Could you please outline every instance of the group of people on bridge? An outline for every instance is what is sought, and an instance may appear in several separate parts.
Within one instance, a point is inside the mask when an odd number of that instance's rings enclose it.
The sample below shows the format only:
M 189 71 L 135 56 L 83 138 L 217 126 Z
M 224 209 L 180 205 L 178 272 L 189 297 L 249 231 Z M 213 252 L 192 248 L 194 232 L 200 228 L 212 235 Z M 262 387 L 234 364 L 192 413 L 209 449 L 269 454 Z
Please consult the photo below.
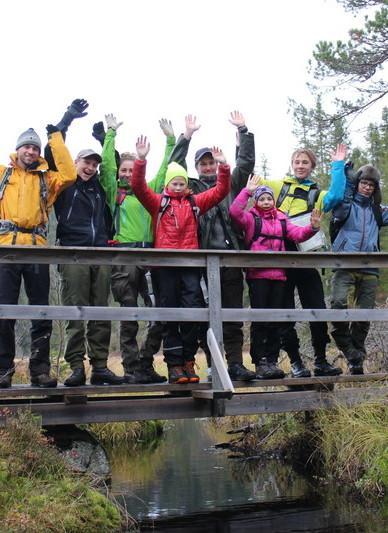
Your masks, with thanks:
M 268 180 L 254 174 L 255 156 L 254 135 L 248 129 L 240 111 L 231 112 L 229 121 L 237 130 L 236 156 L 233 171 L 219 147 L 202 147 L 195 152 L 194 161 L 198 177 L 188 177 L 186 160 L 193 135 L 200 127 L 193 115 L 185 116 L 185 132 L 176 140 L 171 121 L 162 118 L 159 123 L 166 140 L 164 156 L 156 176 L 146 181 L 146 159 L 150 149 L 148 139 L 141 134 L 136 141 L 136 152 L 117 153 L 115 142 L 120 123 L 112 114 L 105 115 L 106 129 L 103 122 L 94 124 L 92 134 L 102 145 L 102 154 L 93 149 L 82 149 L 73 160 L 65 144 L 66 133 L 73 120 L 86 116 L 87 100 L 75 99 L 57 125 L 47 125 L 48 142 L 41 157 L 42 143 L 34 129 L 30 128 L 19 136 L 9 164 L 0 168 L 0 246 L 25 245 L 46 246 L 49 214 L 53 207 L 57 218 L 56 238 L 59 246 L 234 250 L 247 249 L 258 251 L 311 250 L 321 243 L 321 214 L 332 212 L 333 252 L 378 252 L 380 227 L 388 225 L 388 209 L 381 206 L 380 173 L 373 165 L 365 165 L 356 171 L 346 162 L 347 148 L 342 143 L 333 150 L 330 187 L 323 191 L 312 176 L 318 160 L 309 148 L 298 148 L 291 156 L 291 173 L 282 180 Z M 200 346 L 205 351 L 210 368 L 211 358 L 206 339 L 206 328 L 192 322 L 151 322 L 140 346 L 137 340 L 138 325 L 137 321 L 122 321 L 120 327 L 120 345 L 124 375 L 119 377 L 107 367 L 112 323 L 102 320 L 87 321 L 69 320 L 66 326 L 65 359 L 72 371 L 63 383 L 68 387 L 86 384 L 84 361 L 87 354 L 91 365 L 90 384 L 163 383 L 167 378 L 154 370 L 154 357 L 162 345 L 170 383 L 196 383 L 195 356 Z M 206 275 L 196 267 L 155 267 L 149 270 L 140 266 L 124 265 L 120 266 L 66 264 L 58 266 L 63 306 L 107 306 L 110 292 L 121 307 L 136 307 L 141 296 L 146 306 L 193 308 L 206 307 Z M 243 361 L 243 322 L 224 322 L 223 338 L 229 375 L 234 380 L 283 378 L 285 372 L 277 365 L 281 348 L 289 355 L 292 377 L 309 377 L 311 373 L 302 359 L 295 323 L 252 322 L 250 333 L 250 354 L 256 371 L 247 369 Z M 259 261 L 257 267 L 245 269 L 251 308 L 295 308 L 295 288 L 305 309 L 325 309 L 323 281 L 315 268 L 262 268 Z M 22 279 L 30 305 L 48 305 L 50 288 L 49 265 L 0 263 L 0 305 L 18 304 Z M 332 279 L 331 307 L 346 310 L 351 292 L 358 307 L 374 308 L 378 282 L 378 270 L 365 268 L 335 270 Z M 58 381 L 50 375 L 50 354 L 51 320 L 32 319 L 29 367 L 32 386 L 55 387 Z M 333 323 L 331 335 L 347 361 L 350 373 L 362 375 L 367 355 L 365 343 L 369 328 L 369 322 Z M 15 320 L 3 318 L 0 322 L 0 388 L 10 388 L 15 370 Z M 311 340 L 315 356 L 313 373 L 317 376 L 336 376 L 343 372 L 327 360 L 327 346 L 330 342 L 327 322 L 310 322 Z M 222 308 L 243 308 L 244 272 L 240 267 L 223 267 L 220 272 Z

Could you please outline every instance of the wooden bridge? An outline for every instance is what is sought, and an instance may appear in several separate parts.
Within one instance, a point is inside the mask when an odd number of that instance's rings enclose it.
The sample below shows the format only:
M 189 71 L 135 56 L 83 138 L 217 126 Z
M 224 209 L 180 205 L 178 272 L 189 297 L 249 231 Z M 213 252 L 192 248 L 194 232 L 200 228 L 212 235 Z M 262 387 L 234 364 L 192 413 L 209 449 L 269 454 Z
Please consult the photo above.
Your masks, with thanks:
M 209 250 L 171 251 L 157 249 L 26 247 L 0 247 L 0 263 L 139 265 L 144 267 L 165 266 L 192 266 L 207 269 L 209 306 L 203 309 L 161 308 L 122 308 L 9 305 L 0 305 L 0 318 L 24 319 L 81 320 L 135 320 L 196 321 L 209 323 L 208 342 L 212 358 L 212 382 L 184 385 L 140 385 L 64 387 L 53 389 L 43 389 L 22 385 L 15 385 L 10 389 L 0 389 L 0 425 L 5 425 L 8 416 L 18 409 L 27 408 L 41 417 L 42 425 L 72 424 L 154 419 L 194 418 L 294 411 L 307 411 L 339 405 L 351 405 L 366 401 L 388 401 L 388 373 L 353 376 L 299 378 L 287 378 L 280 380 L 255 380 L 251 382 L 230 382 L 223 355 L 222 321 L 381 321 L 388 322 L 388 309 L 315 310 L 303 309 L 221 309 L 220 268 L 257 266 L 264 267 L 304 268 L 308 267 L 333 268 L 388 267 L 388 254 L 311 253 L 289 252 L 285 253 L 223 252 Z

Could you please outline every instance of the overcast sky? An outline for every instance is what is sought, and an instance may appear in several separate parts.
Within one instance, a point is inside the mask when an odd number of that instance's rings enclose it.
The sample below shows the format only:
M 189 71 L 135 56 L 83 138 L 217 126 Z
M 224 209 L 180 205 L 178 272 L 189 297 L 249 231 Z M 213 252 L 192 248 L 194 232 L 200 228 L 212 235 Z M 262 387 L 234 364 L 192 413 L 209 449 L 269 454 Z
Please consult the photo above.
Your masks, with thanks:
M 3 0 L 0 4 L 1 22 L 0 43 L 2 62 L 1 113 L 2 119 L 1 162 L 5 164 L 19 133 L 29 127 L 34 127 L 45 140 L 45 125 L 49 122 L 57 122 L 69 103 L 76 97 L 86 98 L 90 104 L 88 117 L 74 122 L 66 141 L 73 155 L 85 147 L 98 148 L 98 144 L 91 136 L 92 125 L 110 111 L 125 123 L 118 132 L 117 146 L 120 151 L 132 151 L 137 136 L 141 133 L 148 135 L 151 143 L 148 178 L 152 177 L 162 156 L 165 142 L 158 126 L 158 118 L 166 117 L 172 120 L 177 134 L 184 130 L 184 115 L 194 113 L 202 127 L 192 140 L 189 168 L 194 176 L 192 161 L 195 150 L 202 146 L 217 144 L 223 148 L 229 161 L 233 162 L 234 129 L 228 122 L 229 111 L 239 108 L 245 116 L 248 127 L 256 135 L 256 158 L 259 163 L 262 152 L 267 156 L 272 177 L 282 177 L 288 169 L 289 157 L 297 142 L 291 134 L 292 122 L 287 112 L 288 96 L 311 106 L 312 100 L 305 84 L 308 79 L 307 66 L 315 44 L 320 40 L 346 39 L 349 28 L 356 25 L 352 15 L 345 12 L 335 0 L 237 0 L 119 0 L 15 1 Z M 371 120 L 379 119 L 377 115 L 370 115 Z

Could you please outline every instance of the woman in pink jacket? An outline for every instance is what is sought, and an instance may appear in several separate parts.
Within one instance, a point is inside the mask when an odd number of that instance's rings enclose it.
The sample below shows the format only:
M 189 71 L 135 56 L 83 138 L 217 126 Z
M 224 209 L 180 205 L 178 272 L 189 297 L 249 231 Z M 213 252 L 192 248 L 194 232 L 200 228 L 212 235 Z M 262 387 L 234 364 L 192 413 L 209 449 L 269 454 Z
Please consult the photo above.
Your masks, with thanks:
M 246 246 L 253 251 L 285 251 L 285 239 L 295 242 L 302 242 L 310 238 L 319 230 L 321 217 L 319 211 L 314 209 L 311 215 L 311 224 L 305 227 L 293 225 L 285 215 L 275 207 L 274 196 L 272 189 L 266 186 L 258 186 L 259 177 L 252 176 L 248 181 L 246 186 L 235 199 L 230 208 L 230 214 L 234 223 L 244 231 Z M 256 378 L 261 379 L 284 378 L 284 372 L 276 366 L 280 345 L 280 328 L 277 323 L 257 322 L 251 322 L 251 342 L 250 349 L 252 360 L 256 367 Z M 246 274 L 249 289 L 251 308 L 258 308 L 278 309 L 283 307 L 283 296 L 286 278 L 286 271 L 281 268 L 248 268 Z M 247 203 L 253 195 L 254 201 L 254 206 L 246 212 Z

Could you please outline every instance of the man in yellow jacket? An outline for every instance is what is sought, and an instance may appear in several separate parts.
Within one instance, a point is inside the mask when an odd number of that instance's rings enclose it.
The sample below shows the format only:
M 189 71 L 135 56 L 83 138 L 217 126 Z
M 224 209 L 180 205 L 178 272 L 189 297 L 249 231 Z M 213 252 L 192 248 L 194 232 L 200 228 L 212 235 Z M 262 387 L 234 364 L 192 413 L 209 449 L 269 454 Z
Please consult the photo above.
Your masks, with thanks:
M 32 245 L 45 246 L 47 242 L 47 225 L 49 212 L 58 195 L 76 180 L 76 170 L 70 154 L 65 145 L 61 134 L 56 127 L 49 125 L 47 128 L 50 144 L 57 171 L 49 170 L 47 161 L 40 156 L 41 148 L 41 140 L 35 131 L 31 128 L 22 133 L 17 140 L 16 153 L 12 154 L 9 166 L 0 166 L 0 246 L 19 245 Z M 30 264 L 0 264 L 0 304 L 17 304 L 22 278 L 30 305 L 49 305 L 49 265 L 31 265 Z M 31 327 L 31 353 L 29 365 L 32 385 L 43 387 L 55 387 L 57 383 L 55 378 L 50 377 L 50 340 L 52 325 L 50 320 L 33 320 Z M 11 386 L 14 371 L 15 345 L 15 320 L 3 319 L 0 323 L 0 388 L 6 388 Z

